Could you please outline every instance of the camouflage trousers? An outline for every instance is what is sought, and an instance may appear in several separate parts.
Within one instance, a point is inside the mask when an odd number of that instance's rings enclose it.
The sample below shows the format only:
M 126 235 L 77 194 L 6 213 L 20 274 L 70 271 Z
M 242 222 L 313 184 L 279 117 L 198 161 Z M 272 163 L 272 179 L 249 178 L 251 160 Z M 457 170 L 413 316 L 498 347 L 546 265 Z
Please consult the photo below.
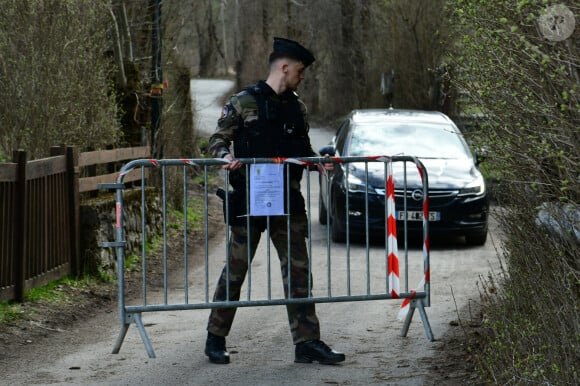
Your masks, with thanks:
M 240 297 L 240 291 L 246 276 L 248 268 L 247 226 L 232 226 L 229 248 L 230 257 L 229 262 L 229 278 L 227 270 L 227 263 L 223 269 L 213 297 L 213 301 L 225 301 L 227 294 L 226 283 L 229 282 L 229 301 L 237 301 Z M 292 298 L 308 297 L 309 261 L 305 239 L 307 235 L 307 223 L 305 214 L 291 214 L 290 234 L 291 280 L 290 286 Z M 315 312 L 315 304 L 290 304 L 286 306 L 291 333 L 294 344 L 320 338 L 319 322 Z M 287 221 L 285 216 L 270 217 L 270 237 L 279 257 L 283 280 L 285 296 L 288 297 L 288 254 Z M 216 308 L 211 311 L 208 323 L 207 330 L 213 334 L 221 336 L 227 336 L 231 328 L 237 308 Z M 262 232 L 261 227 L 250 227 L 250 255 L 253 260 Z

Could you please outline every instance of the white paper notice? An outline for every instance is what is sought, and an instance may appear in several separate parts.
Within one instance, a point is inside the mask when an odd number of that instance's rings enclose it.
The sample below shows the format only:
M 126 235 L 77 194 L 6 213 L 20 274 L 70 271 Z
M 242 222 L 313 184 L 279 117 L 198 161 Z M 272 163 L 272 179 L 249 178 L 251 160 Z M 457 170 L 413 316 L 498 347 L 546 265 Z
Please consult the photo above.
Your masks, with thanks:
M 250 167 L 250 216 L 275 216 L 284 214 L 284 164 L 252 164 Z

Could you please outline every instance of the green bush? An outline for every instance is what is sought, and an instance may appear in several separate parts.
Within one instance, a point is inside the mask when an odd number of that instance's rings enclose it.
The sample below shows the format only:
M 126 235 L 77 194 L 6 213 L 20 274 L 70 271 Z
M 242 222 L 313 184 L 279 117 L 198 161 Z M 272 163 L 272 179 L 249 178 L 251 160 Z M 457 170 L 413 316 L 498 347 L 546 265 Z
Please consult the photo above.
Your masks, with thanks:
M 563 41 L 548 40 L 540 31 L 538 19 L 552 2 L 537 0 L 494 2 L 480 0 L 448 0 L 452 23 L 456 28 L 455 51 L 449 54 L 456 62 L 454 85 L 489 119 L 477 134 L 488 149 L 487 173 L 494 176 L 500 209 L 498 218 L 503 234 L 503 271 L 496 277 L 490 278 L 485 288 L 501 288 L 493 293 L 485 293 L 484 311 L 487 329 L 484 338 L 484 348 L 479 351 L 478 364 L 486 381 L 501 384 L 579 384 L 580 328 L 578 321 L 580 306 L 580 256 L 578 242 L 573 234 L 552 232 L 548 228 L 539 226 L 537 221 L 539 210 L 547 203 L 557 208 L 579 209 L 580 119 L 580 83 L 578 79 L 579 56 L 576 34 Z M 572 226 L 563 220 L 562 213 L 555 211 L 554 215 L 566 230 Z M 574 10 L 573 1 L 559 1 Z

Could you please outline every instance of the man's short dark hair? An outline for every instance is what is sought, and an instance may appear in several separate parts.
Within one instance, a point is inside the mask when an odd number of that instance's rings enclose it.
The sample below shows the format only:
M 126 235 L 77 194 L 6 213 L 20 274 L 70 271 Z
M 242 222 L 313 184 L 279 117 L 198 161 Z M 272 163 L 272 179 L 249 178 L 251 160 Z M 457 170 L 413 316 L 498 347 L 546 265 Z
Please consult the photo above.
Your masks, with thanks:
M 269 56 L 269 64 L 271 64 L 277 60 L 282 58 L 286 58 L 295 60 L 300 61 L 300 59 L 293 57 L 290 56 L 290 55 L 279 52 L 271 52 Z

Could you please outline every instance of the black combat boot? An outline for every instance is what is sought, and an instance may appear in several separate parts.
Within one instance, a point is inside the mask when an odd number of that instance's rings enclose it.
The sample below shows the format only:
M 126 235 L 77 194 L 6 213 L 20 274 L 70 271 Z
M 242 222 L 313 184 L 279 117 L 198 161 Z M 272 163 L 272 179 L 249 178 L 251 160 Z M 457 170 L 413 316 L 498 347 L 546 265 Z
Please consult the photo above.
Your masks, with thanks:
M 209 358 L 210 362 L 218 364 L 226 364 L 230 363 L 229 353 L 227 351 L 225 344 L 225 337 L 215 335 L 209 332 L 208 333 L 205 349 L 205 353 Z
M 302 342 L 297 344 L 295 350 L 295 363 L 312 363 L 314 360 L 322 364 L 336 364 L 345 360 L 345 354 L 334 351 L 330 347 L 320 340 L 312 340 L 310 341 Z

